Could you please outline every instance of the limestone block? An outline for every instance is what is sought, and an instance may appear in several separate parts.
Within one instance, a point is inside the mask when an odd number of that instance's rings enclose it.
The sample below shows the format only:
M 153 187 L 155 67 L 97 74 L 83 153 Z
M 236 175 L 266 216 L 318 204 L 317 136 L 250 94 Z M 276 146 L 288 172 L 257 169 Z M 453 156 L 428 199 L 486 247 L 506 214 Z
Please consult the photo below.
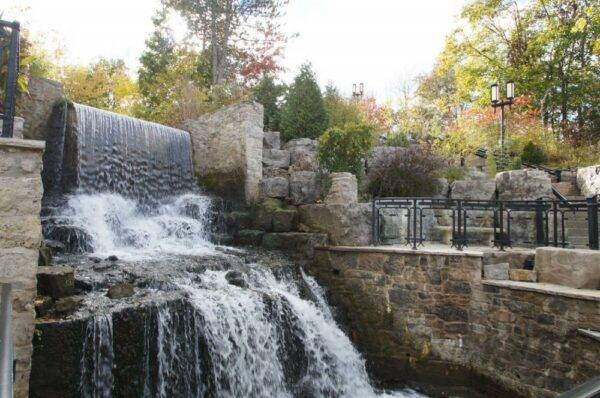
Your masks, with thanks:
M 281 177 L 274 177 L 272 178 L 263 178 L 259 183 L 261 197 L 266 198 L 284 198 L 288 197 L 289 193 L 289 182 L 287 178 Z
M 541 198 L 552 198 L 552 183 L 550 178 L 545 172 L 538 170 L 516 170 L 501 172 L 496 175 L 496 184 L 500 200 L 535 200 Z
M 371 205 L 367 203 L 363 204 L 350 204 L 346 205 L 338 204 L 320 204 L 300 206 L 299 211 L 300 222 L 305 225 L 312 231 L 324 233 L 328 234 L 332 245 L 357 246 L 361 246 L 370 244 L 372 239 L 372 232 L 371 228 L 372 222 Z
M 495 195 L 496 185 L 494 181 L 486 180 L 459 180 L 461 181 L 456 181 L 451 184 L 450 193 L 450 197 L 453 199 L 488 200 L 493 200 Z
M 324 201 L 326 204 L 353 204 L 358 203 L 358 186 L 356 177 L 351 173 L 331 173 L 330 176 L 331 182 L 331 186 L 328 194 Z
M 575 288 L 588 289 L 600 289 L 600 251 L 577 249 L 568 249 L 549 247 L 543 247 L 536 249 L 535 264 L 535 269 L 538 274 L 540 282 L 562 285 Z
M 263 166 L 267 167 L 288 168 L 290 164 L 290 152 L 286 150 L 274 149 L 263 150 Z
M 20 247 L 13 247 L 11 248 L 0 249 L 0 283 L 18 282 L 30 288 L 35 289 L 35 284 L 36 270 L 38 259 L 38 249 L 31 249 Z
M 21 178 L 11 177 L 0 177 L 0 214 L 17 216 L 20 215 L 26 215 L 39 214 L 41 209 L 42 185 L 41 176 L 35 177 L 25 177 Z
M 40 245 L 42 234 L 40 218 L 38 213 L 33 215 L 27 215 L 13 216 L 3 215 L 0 219 L 0 248 L 21 247 L 33 249 L 37 249 Z M 37 259 L 35 263 L 37 264 Z
M 527 270 L 523 269 L 511 269 L 510 271 L 509 269 L 509 274 L 510 280 L 514 281 L 527 282 L 537 282 L 537 275 L 536 271 Z
M 263 145 L 264 149 L 280 149 L 281 147 L 280 132 L 264 132 L 264 134 Z
M 67 266 L 42 266 L 37 268 L 37 280 L 38 292 L 42 295 L 49 296 L 55 299 L 69 296 L 74 293 L 74 268 Z
M 109 288 L 107 295 L 110 299 L 121 299 L 133 296 L 135 292 L 134 286 L 129 283 L 117 283 Z
M 22 178 L 27 177 L 35 178 L 40 176 L 42 165 L 42 152 L 45 146 L 43 142 L 15 139 L 0 138 L 0 176 L 5 178 L 10 177 Z
M 314 251 L 314 247 L 327 245 L 328 239 L 326 234 L 304 233 L 286 232 L 288 233 L 269 233 L 264 235 L 263 242 L 263 247 L 270 249 L 274 249 L 287 250 L 308 258 L 312 258 Z
M 306 138 L 302 138 L 291 140 L 284 145 L 284 148 L 290 152 L 290 166 L 295 171 L 318 171 L 317 152 L 317 141 Z
M 289 232 L 293 231 L 297 220 L 297 211 L 292 209 L 281 209 L 273 212 L 273 230 L 276 232 Z
M 588 166 L 590 167 L 579 168 L 577 171 L 577 184 L 579 188 L 582 195 L 588 197 L 600 194 L 600 165 Z
M 259 196 L 259 182 L 262 177 L 263 143 L 263 106 L 256 103 L 239 103 L 221 109 L 211 114 L 203 115 L 195 120 L 187 120 L 182 123 L 181 128 L 190 133 L 193 149 L 194 169 L 205 188 L 219 194 L 230 196 L 242 195 L 247 202 L 255 202 Z
M 263 178 L 282 177 L 289 178 L 289 173 L 287 169 L 283 169 L 278 167 L 264 167 L 263 170 Z
M 500 263 L 498 264 L 484 264 L 483 266 L 484 278 L 494 280 L 509 280 L 509 271 L 510 267 L 508 263 Z
M 263 237 L 265 233 L 264 231 L 256 230 L 241 230 L 236 233 L 235 240 L 236 244 L 244 246 L 260 246 L 262 243 Z
M 312 171 L 293 171 L 290 175 L 290 196 L 294 204 L 311 204 L 316 202 L 320 196 L 320 185 L 317 173 Z
M 272 231 L 272 225 L 273 215 L 275 211 L 282 208 L 282 201 L 278 199 L 274 198 L 267 198 L 258 205 L 255 210 L 254 213 L 253 225 L 255 229 L 266 231 Z

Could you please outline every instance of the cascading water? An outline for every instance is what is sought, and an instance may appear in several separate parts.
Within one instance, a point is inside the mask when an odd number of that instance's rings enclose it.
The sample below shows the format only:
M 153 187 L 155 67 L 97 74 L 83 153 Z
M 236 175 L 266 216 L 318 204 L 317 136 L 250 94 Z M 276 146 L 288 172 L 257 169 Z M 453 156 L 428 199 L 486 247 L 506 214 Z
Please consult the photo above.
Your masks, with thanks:
M 45 232 L 47 236 L 62 239 L 72 251 L 82 253 L 98 261 L 112 254 L 127 263 L 95 266 L 80 261 L 79 276 L 96 272 L 114 279 L 120 266 L 127 280 L 136 282 L 138 298 L 154 298 L 153 310 L 146 312 L 136 341 L 142 354 L 120 347 L 129 333 L 116 332 L 110 309 L 114 305 L 100 290 L 107 285 L 102 281 L 91 287 L 86 314 L 93 314 L 87 322 L 81 361 L 79 394 L 85 397 L 100 398 L 116 396 L 169 397 L 347 397 L 366 398 L 379 396 L 416 397 L 417 393 L 406 391 L 391 393 L 376 391 L 370 384 L 363 359 L 336 323 L 321 289 L 313 279 L 285 264 L 268 265 L 242 259 L 232 249 L 220 250 L 208 240 L 211 200 L 199 194 L 192 184 L 191 152 L 187 133 L 72 104 L 68 113 L 61 113 L 66 125 L 58 123 L 53 138 L 63 147 L 46 157 L 49 171 L 58 170 L 55 176 L 46 175 L 48 212 Z M 126 358 L 134 373 L 127 377 L 125 367 L 117 365 Z M 164 299 L 172 292 L 179 295 L 176 301 Z M 211 266 L 213 257 L 221 259 Z

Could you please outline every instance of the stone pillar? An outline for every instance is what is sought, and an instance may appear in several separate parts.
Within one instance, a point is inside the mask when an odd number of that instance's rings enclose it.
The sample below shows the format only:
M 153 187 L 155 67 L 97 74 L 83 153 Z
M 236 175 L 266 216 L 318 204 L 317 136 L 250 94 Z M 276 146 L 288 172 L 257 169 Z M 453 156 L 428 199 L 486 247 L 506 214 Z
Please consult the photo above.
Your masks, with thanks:
M 328 195 L 325 199 L 325 203 L 330 204 L 353 204 L 358 203 L 358 190 L 357 179 L 353 174 L 345 172 L 339 173 L 330 173 L 331 185 Z
M 26 398 L 28 394 L 29 376 L 31 365 L 32 343 L 35 317 L 34 302 L 36 294 L 36 270 L 38 262 L 38 253 L 42 236 L 40 216 L 42 193 L 41 171 L 44 143 L 39 141 L 0 138 L 0 283 L 11 283 L 16 285 L 13 291 L 13 316 L 12 320 L 14 344 L 15 376 L 15 398 Z

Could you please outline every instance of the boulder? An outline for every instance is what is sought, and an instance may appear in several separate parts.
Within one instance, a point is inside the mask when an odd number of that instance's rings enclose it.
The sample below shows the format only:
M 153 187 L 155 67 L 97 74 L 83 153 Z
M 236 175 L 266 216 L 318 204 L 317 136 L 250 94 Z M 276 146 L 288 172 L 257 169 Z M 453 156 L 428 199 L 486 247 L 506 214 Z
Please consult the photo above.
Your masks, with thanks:
M 568 249 L 549 247 L 541 247 L 536 249 L 535 262 L 535 270 L 538 272 L 539 282 L 555 284 L 566 286 L 579 289 L 600 289 L 600 251 L 580 249 Z
M 297 211 L 292 209 L 281 209 L 273 212 L 273 231 L 278 232 L 289 232 L 294 230 L 295 225 L 297 218 Z
M 290 167 L 295 171 L 318 171 L 317 152 L 317 142 L 314 140 L 305 138 L 291 140 L 283 146 L 284 148 L 290 152 Z
M 252 216 L 249 212 L 239 211 L 234 211 L 227 214 L 225 218 L 226 225 L 230 229 L 238 230 L 243 229 L 249 229 L 252 225 Z
M 330 173 L 331 186 L 329 192 L 324 201 L 326 204 L 353 204 L 358 203 L 358 186 L 356 177 L 351 173 L 344 172 L 342 173 Z
M 74 294 L 74 269 L 69 266 L 42 266 L 37 268 L 37 287 L 39 294 L 57 299 L 69 296 Z
M 447 198 L 450 190 L 450 185 L 447 179 L 445 178 L 437 178 L 435 181 L 434 192 L 433 197 L 438 198 Z
M 264 132 L 263 144 L 263 148 L 266 149 L 280 149 L 281 147 L 280 132 Z
M 270 249 L 277 249 L 289 251 L 306 258 L 312 258 L 314 253 L 314 247 L 327 245 L 328 239 L 326 234 L 288 232 L 286 233 L 269 233 L 264 235 L 263 242 L 263 247 Z
M 289 173 L 287 169 L 283 169 L 278 167 L 267 167 L 263 168 L 263 178 L 281 177 L 288 178 L 289 178 Z
M 242 246 L 261 246 L 262 242 L 265 232 L 260 230 L 241 230 L 236 233 L 235 240 L 235 244 Z
M 51 248 L 46 246 L 41 246 L 39 250 L 38 266 L 52 266 L 53 260 L 53 252 Z
M 497 264 L 484 264 L 483 267 L 484 278 L 491 280 L 509 280 L 509 273 L 510 267 L 508 263 L 499 263 Z
M 255 229 L 266 231 L 271 231 L 272 227 L 273 213 L 277 210 L 282 208 L 282 201 L 278 199 L 274 198 L 267 198 L 260 203 L 255 209 L 254 214 L 253 225 Z
M 274 149 L 268 149 L 263 151 L 263 166 L 267 167 L 271 167 L 282 168 L 287 169 L 290 165 L 290 152 L 286 150 Z
M 600 194 L 600 165 L 595 165 L 589 167 L 579 168 L 577 171 L 577 184 L 579 188 L 582 195 L 588 197 Z
M 325 233 L 329 236 L 331 244 L 343 246 L 359 246 L 370 245 L 372 238 L 372 211 L 370 203 L 359 204 L 355 203 L 346 205 L 338 204 L 331 205 L 327 204 L 304 205 L 299 207 L 299 216 L 300 222 L 308 227 L 311 231 Z
M 261 197 L 266 198 L 284 198 L 288 197 L 290 188 L 289 182 L 287 178 L 283 177 L 273 177 L 271 178 L 263 178 L 259 183 Z
M 453 199 L 486 200 L 493 200 L 495 196 L 496 185 L 494 181 L 486 180 L 461 180 L 451 183 L 450 196 Z
M 78 310 L 82 306 L 84 299 L 83 297 L 73 296 L 65 297 L 59 299 L 55 301 L 53 308 L 50 310 L 53 314 L 61 316 L 66 316 L 72 314 Z
M 498 196 L 500 200 L 535 200 L 541 198 L 552 198 L 552 183 L 550 178 L 545 172 L 538 170 L 513 170 L 499 173 L 496 176 L 496 185 L 498 192 Z
M 320 197 L 320 182 L 317 173 L 312 171 L 295 171 L 290 173 L 290 196 L 293 203 L 297 205 L 302 204 L 314 204 Z
M 226 281 L 227 280 L 229 284 L 243 288 L 247 288 L 248 284 L 245 279 L 243 274 L 239 271 L 235 270 L 233 270 L 228 272 L 225 276 Z
M 20 115 L 25 119 L 22 134 L 23 138 L 33 140 L 45 140 L 48 128 L 48 124 L 52 111 L 53 105 L 64 97 L 64 92 L 62 84 L 54 81 L 34 76 L 28 77 L 27 95 L 20 96 Z
M 119 283 L 110 287 L 106 295 L 111 299 L 121 299 L 133 296 L 135 291 L 133 285 L 129 283 Z

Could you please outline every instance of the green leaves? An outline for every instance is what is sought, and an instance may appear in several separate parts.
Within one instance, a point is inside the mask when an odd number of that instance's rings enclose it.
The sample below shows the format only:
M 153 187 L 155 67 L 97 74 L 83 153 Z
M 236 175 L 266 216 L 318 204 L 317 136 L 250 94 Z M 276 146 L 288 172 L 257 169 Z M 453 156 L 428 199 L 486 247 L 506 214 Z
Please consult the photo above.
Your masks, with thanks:
M 318 144 L 318 154 L 319 164 L 329 172 L 350 172 L 359 177 L 362 173 L 362 166 L 365 158 L 372 148 L 374 144 L 374 126 L 366 124 L 349 124 L 341 128 L 337 127 L 331 128 L 324 133 L 319 139 Z

